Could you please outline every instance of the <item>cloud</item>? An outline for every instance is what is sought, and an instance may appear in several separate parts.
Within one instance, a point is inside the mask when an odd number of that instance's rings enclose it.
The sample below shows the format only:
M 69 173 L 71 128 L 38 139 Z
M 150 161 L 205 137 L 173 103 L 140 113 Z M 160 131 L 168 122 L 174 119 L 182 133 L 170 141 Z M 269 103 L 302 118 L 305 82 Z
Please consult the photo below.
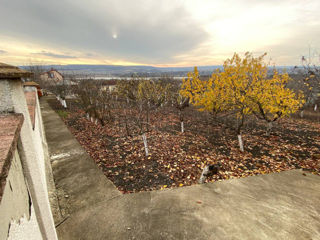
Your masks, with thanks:
M 4 54 L 8 52 L 0 49 L 0 54 Z
M 34 53 L 32 54 L 46 56 L 48 57 L 59 58 L 78 58 L 75 56 L 66 55 L 53 53 L 51 52 L 42 51 L 38 53 Z
M 2 34 L 13 36 L 30 41 L 36 41 L 40 44 L 46 44 L 56 49 L 60 46 L 76 51 L 89 52 L 100 54 L 112 59 L 125 59 L 129 61 L 154 63 L 168 61 L 177 54 L 188 51 L 205 41 L 208 35 L 192 18 L 185 8 L 182 2 L 173 2 L 169 0 L 159 1 L 145 1 L 141 0 L 133 1 L 118 0 L 100 1 L 96 0 L 88 1 L 81 0 L 77 1 L 66 0 L 56 1 L 50 0 L 46 1 L 38 0 L 2 0 L 0 11 L 0 27 Z
M 319 65 L 320 61 L 320 47 L 319 43 L 320 39 L 320 23 L 305 22 L 301 21 L 302 22 L 296 22 L 294 27 L 295 31 L 292 30 L 292 33 L 285 38 L 277 40 L 278 42 L 271 44 L 265 44 L 259 48 L 256 49 L 268 52 L 268 56 L 273 60 L 270 61 L 276 64 L 291 65 L 300 65 L 302 56 L 309 58 L 309 52 L 310 54 L 310 58 L 313 63 Z M 287 28 L 291 28 L 288 25 Z

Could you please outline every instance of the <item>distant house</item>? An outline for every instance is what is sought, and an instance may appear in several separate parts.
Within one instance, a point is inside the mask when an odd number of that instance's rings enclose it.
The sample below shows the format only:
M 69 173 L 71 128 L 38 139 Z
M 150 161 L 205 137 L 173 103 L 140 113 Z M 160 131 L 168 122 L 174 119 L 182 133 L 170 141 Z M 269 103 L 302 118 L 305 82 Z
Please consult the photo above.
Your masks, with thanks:
M 99 88 L 103 91 L 107 91 L 112 92 L 114 91 L 116 87 L 116 83 L 118 83 L 114 80 L 106 80 L 101 83 L 101 88 Z
M 40 77 L 41 80 L 47 82 L 49 84 L 55 84 L 60 85 L 64 84 L 64 77 L 61 73 L 54 69 L 52 69 L 48 71 L 41 74 Z

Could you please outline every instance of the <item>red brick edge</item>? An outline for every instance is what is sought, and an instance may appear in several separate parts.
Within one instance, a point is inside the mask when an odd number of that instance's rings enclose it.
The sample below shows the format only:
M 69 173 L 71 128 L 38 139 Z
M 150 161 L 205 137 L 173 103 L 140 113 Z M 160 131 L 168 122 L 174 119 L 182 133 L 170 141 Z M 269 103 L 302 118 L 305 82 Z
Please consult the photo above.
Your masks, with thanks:
M 20 131 L 24 120 L 23 114 L 4 114 L 0 116 L 0 202 L 1 202 L 3 194 L 11 164 L 14 153 L 17 146 L 18 140 L 20 135 Z
M 28 108 L 28 109 L 30 116 L 33 129 L 35 128 L 35 119 L 36 109 L 36 105 L 37 91 L 34 91 L 30 92 L 25 92 L 25 96 Z

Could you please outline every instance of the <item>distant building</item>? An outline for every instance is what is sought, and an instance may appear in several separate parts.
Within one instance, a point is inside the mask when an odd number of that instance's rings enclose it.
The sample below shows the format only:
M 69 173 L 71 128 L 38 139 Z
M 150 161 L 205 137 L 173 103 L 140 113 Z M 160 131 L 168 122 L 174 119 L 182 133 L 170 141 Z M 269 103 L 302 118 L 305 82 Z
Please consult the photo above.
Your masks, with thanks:
M 107 91 L 112 92 L 115 90 L 117 82 L 114 80 L 106 80 L 101 83 L 101 88 L 99 88 L 103 91 Z
M 64 84 L 64 77 L 61 73 L 54 69 L 52 69 L 48 71 L 41 74 L 40 77 L 41 80 L 47 82 L 49 84 L 53 84 L 60 85 Z

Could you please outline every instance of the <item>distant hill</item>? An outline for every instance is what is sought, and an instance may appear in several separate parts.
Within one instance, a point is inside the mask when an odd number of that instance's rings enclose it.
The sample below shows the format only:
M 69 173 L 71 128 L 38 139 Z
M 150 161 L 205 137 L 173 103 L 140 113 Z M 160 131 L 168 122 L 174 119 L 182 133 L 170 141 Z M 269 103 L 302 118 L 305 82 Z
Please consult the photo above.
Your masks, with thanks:
M 194 67 L 165 67 L 143 66 L 133 66 L 111 65 L 81 65 L 72 64 L 68 65 L 46 65 L 42 67 L 48 70 L 52 68 L 56 69 L 64 74 L 86 75 L 105 76 L 130 76 L 134 74 L 148 76 L 172 75 L 173 76 L 185 76 L 188 72 L 193 71 Z M 210 66 L 199 66 L 198 69 L 201 74 L 205 75 L 209 75 L 218 68 L 223 68 L 222 66 L 216 65 Z M 276 67 L 279 72 L 285 70 L 290 73 L 294 67 L 290 66 L 284 67 L 280 66 Z M 28 66 L 21 66 L 21 68 L 28 69 Z
M 45 69 L 49 69 L 53 68 L 58 70 L 65 74 L 74 74 L 79 75 L 83 74 L 94 75 L 98 75 L 121 76 L 131 76 L 132 74 L 145 75 L 161 75 L 165 74 L 174 75 L 184 75 L 188 72 L 193 70 L 193 67 L 164 67 L 142 66 L 133 66 L 111 65 L 75 65 L 71 64 L 69 65 L 49 65 L 41 66 Z M 201 66 L 197 68 L 203 74 L 207 73 L 209 74 L 216 69 L 223 66 Z M 21 66 L 21 68 L 28 69 L 30 66 Z

